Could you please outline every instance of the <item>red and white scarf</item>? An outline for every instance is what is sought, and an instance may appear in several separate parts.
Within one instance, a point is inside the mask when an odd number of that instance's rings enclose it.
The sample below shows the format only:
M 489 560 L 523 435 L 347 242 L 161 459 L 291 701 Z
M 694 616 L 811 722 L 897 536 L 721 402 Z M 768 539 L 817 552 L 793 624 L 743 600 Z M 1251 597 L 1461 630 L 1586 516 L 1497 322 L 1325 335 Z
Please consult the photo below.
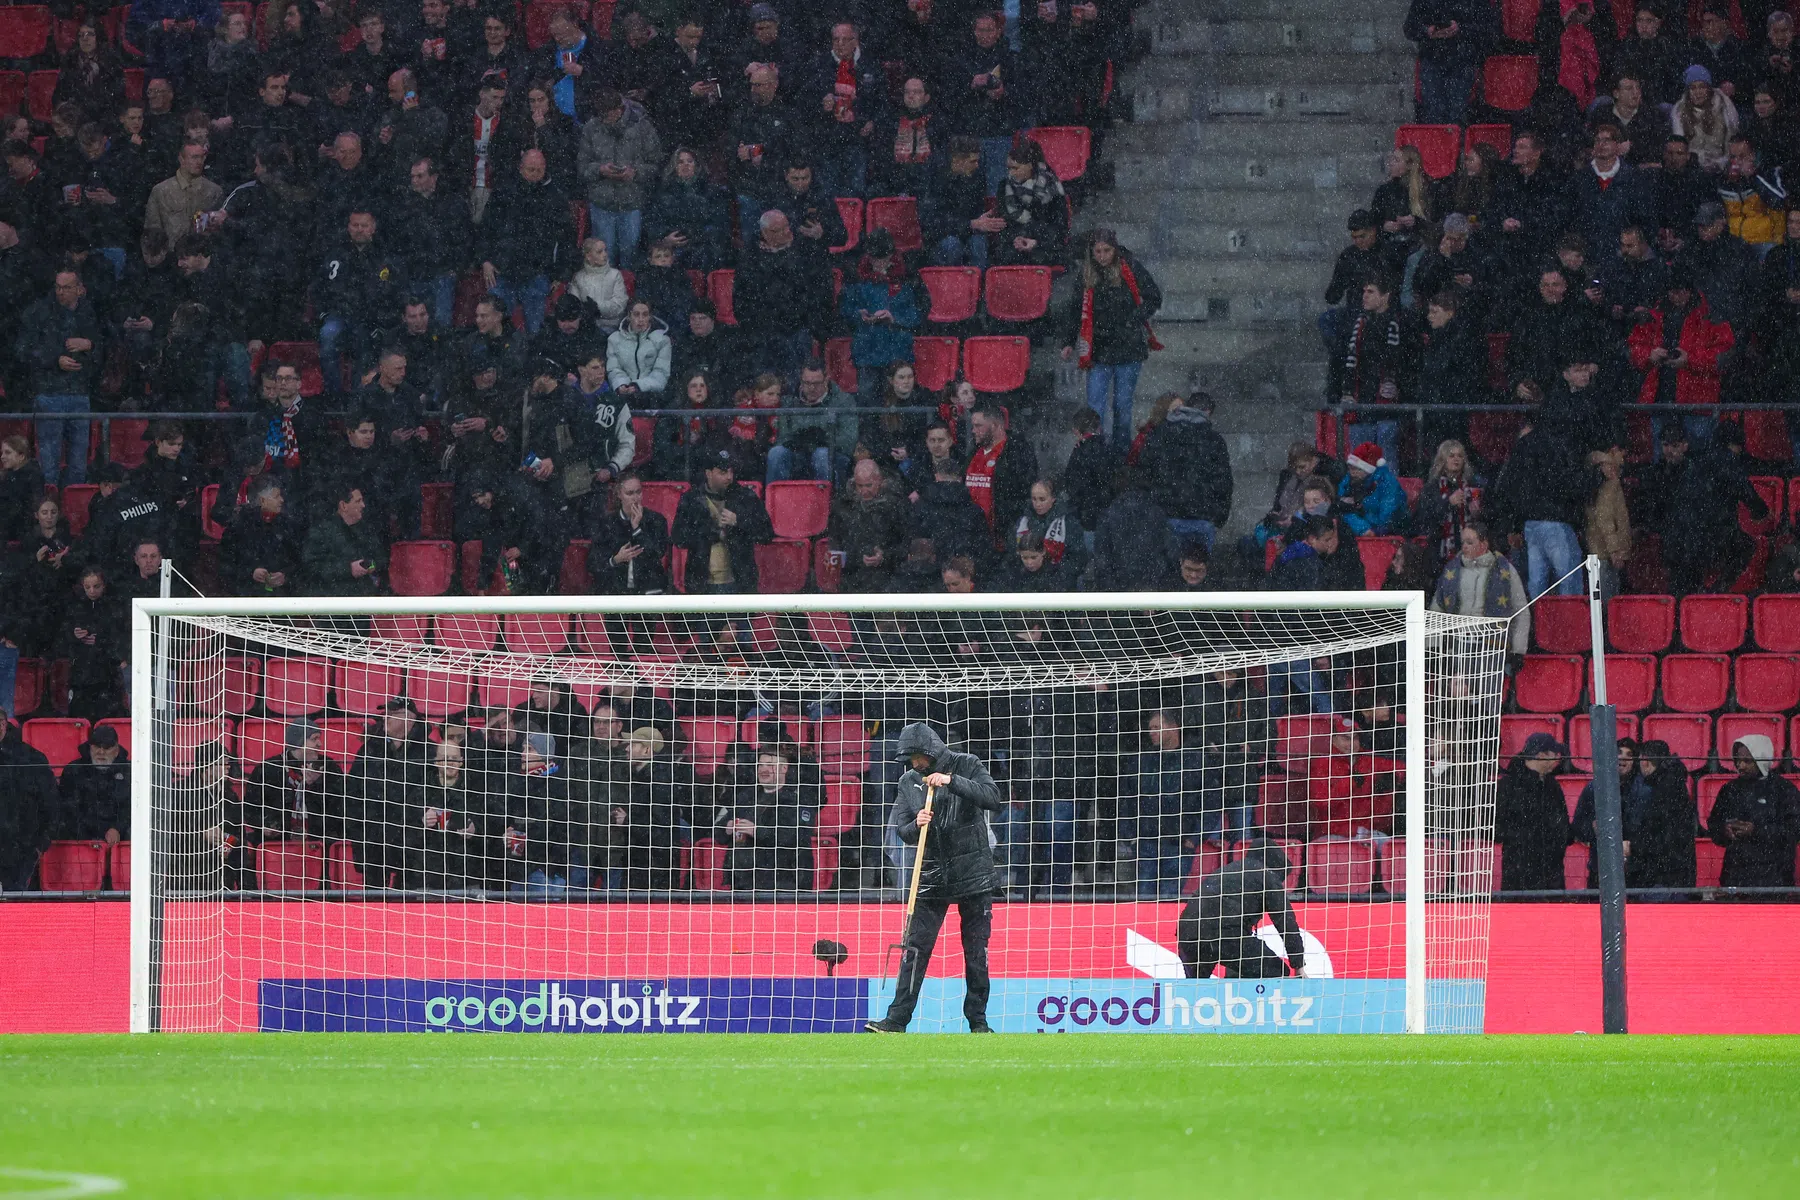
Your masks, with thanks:
M 1079 365 L 1084 369 L 1091 367 L 1094 341 L 1094 288 L 1084 290 L 1080 318 L 1079 340 L 1080 354 Z M 1143 302 L 1141 292 L 1129 263 L 1120 262 L 1120 275 L 1122 283 L 1129 291 L 1135 304 L 1141 307 Z M 1148 349 L 1158 351 L 1164 348 L 1157 338 L 1149 319 L 1142 321 L 1146 332 Z

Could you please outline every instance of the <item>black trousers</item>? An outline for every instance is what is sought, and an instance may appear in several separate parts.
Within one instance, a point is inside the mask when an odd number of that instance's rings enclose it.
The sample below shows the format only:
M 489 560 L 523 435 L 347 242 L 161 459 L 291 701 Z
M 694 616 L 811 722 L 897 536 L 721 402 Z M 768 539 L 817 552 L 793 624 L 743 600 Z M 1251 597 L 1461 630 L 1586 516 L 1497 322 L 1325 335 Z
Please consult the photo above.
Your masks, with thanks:
M 1205 978 L 1210 976 L 1215 966 L 1223 962 L 1227 977 L 1244 978 L 1283 978 L 1288 974 L 1289 964 L 1258 937 L 1248 936 L 1219 943 L 1204 941 L 1195 942 L 1191 960 L 1184 954 L 1186 973 L 1189 978 Z
M 953 900 L 918 900 L 905 938 L 895 995 L 885 1020 L 904 1026 L 910 1022 L 942 924 L 953 902 L 959 910 L 966 988 L 963 1012 L 970 1025 L 985 1024 L 990 987 L 987 952 L 992 923 L 992 902 L 990 894 Z

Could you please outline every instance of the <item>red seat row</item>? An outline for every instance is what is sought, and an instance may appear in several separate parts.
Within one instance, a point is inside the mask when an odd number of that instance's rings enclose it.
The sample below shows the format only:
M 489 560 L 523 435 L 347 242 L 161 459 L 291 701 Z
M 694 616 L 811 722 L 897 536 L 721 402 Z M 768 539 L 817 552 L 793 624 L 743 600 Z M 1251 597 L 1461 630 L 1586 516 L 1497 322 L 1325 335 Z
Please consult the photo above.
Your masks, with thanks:
M 1306 842 L 1293 839 L 1270 839 L 1291 863 L 1286 886 L 1331 896 L 1368 896 L 1379 886 L 1392 896 L 1404 895 L 1407 839 L 1399 836 L 1380 843 L 1358 838 L 1326 837 Z M 1498 871 L 1488 868 L 1494 851 L 1490 842 L 1466 843 L 1460 851 L 1448 842 L 1432 839 L 1427 842 L 1425 860 L 1425 888 L 1429 894 L 1480 894 L 1490 891 Z M 1203 841 L 1191 861 L 1183 892 L 1194 895 L 1202 879 L 1241 857 L 1245 847 Z M 1580 867 L 1585 881 L 1585 856 Z
M 40 890 L 51 892 L 92 892 L 104 890 L 129 891 L 131 842 L 123 841 L 111 844 L 97 840 L 64 840 L 52 842 L 40 855 L 37 866 Z
M 1730 763 L 1732 744 L 1745 735 L 1760 735 L 1770 738 L 1778 761 L 1786 757 L 1790 748 L 1800 747 L 1800 718 L 1780 713 L 1735 713 L 1715 718 L 1700 714 L 1666 713 L 1640 717 L 1621 714 L 1616 718 L 1617 736 L 1666 742 L 1691 772 L 1703 770 L 1715 757 L 1722 765 Z M 1589 718 L 1584 715 L 1568 719 L 1556 714 L 1511 714 L 1501 717 L 1500 762 L 1502 766 L 1522 750 L 1529 735 L 1543 731 L 1569 746 L 1571 759 L 1579 769 L 1592 767 L 1592 744 Z
M 42 717 L 25 720 L 21 726 L 23 741 L 44 754 L 55 774 L 60 778 L 64 768 L 79 756 L 81 747 L 88 739 L 91 728 L 103 725 L 116 729 L 121 745 L 129 752 L 131 741 L 131 722 L 129 718 L 111 718 L 100 721 L 93 726 L 84 718 Z M 15 705 L 21 713 L 32 711 L 23 707 L 16 692 Z

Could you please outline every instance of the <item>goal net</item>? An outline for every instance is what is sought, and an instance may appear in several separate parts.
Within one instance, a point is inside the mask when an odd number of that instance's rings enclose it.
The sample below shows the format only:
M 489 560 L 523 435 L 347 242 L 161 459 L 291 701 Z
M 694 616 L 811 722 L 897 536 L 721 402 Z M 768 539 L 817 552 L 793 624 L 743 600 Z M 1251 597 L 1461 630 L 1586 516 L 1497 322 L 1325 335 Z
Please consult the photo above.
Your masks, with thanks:
M 132 1021 L 134 1030 L 851 1031 L 886 1013 L 904 970 L 913 972 L 913 1031 L 963 1030 L 986 927 L 987 1019 L 997 1031 L 1314 1032 L 1481 1031 L 1506 623 L 1428 613 L 1416 593 L 1320 595 L 829 596 L 136 602 L 133 647 Z M 902 732 L 922 724 L 962 756 L 935 795 L 917 922 L 944 922 L 928 965 L 902 949 L 919 830 Z

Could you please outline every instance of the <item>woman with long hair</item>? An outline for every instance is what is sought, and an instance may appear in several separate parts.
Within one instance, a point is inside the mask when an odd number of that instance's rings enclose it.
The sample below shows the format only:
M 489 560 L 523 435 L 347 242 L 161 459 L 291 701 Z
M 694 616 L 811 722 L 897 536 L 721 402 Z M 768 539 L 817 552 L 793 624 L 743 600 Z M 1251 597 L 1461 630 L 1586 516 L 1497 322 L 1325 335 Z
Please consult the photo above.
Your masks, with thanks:
M 665 416 L 658 418 L 654 429 L 652 465 L 656 479 L 690 482 L 690 457 L 710 441 L 723 437 L 728 422 L 722 417 L 686 417 Z M 677 406 L 693 409 L 723 409 L 731 406 L 725 396 L 716 394 L 711 375 L 702 367 L 687 372 L 680 381 Z
M 1728 163 L 1728 142 L 1739 127 L 1740 117 L 1732 100 L 1714 88 L 1711 74 L 1706 67 L 1697 64 L 1689 67 L 1684 76 L 1684 93 L 1670 113 L 1672 133 L 1686 137 L 1691 151 L 1703 169 L 1714 172 L 1723 171 Z
M 1369 207 L 1380 222 L 1384 234 L 1391 240 L 1410 244 L 1416 240 L 1420 228 L 1438 217 L 1440 208 L 1436 186 L 1424 169 L 1422 156 L 1416 147 L 1405 146 L 1389 151 L 1386 158 L 1386 179 L 1376 189 Z
M 728 194 L 710 183 L 694 149 L 678 145 L 669 157 L 657 189 L 646 208 L 643 219 L 644 242 L 651 244 L 666 239 L 677 247 L 677 265 L 684 269 L 709 271 L 724 266 L 729 245 L 730 211 Z
M 62 59 L 52 99 L 54 105 L 72 102 L 80 107 L 86 120 L 105 123 L 116 115 L 124 100 L 124 63 L 115 49 L 107 43 L 95 18 L 87 16 L 77 28 L 74 41 Z
M 1462 442 L 1452 439 L 1440 442 L 1417 505 L 1416 527 L 1428 540 L 1440 565 L 1459 553 L 1462 528 L 1479 510 L 1477 491 L 1484 483 L 1473 469 L 1466 449 Z
M 1181 406 L 1185 401 L 1179 393 L 1165 392 L 1157 397 L 1147 420 L 1137 433 L 1126 456 L 1126 466 L 1136 466 L 1144 446 L 1153 430 L 1163 422 L 1173 408 Z
M 1004 230 L 990 236 L 990 255 L 996 265 L 1030 264 L 1047 265 L 1059 262 L 1067 243 L 1069 212 L 1062 184 L 1046 162 L 1041 146 L 1028 138 L 1018 138 L 1007 153 L 1005 174 L 997 196 L 997 214 L 1006 222 Z
M 1465 149 L 1459 161 L 1459 168 L 1452 185 L 1450 197 L 1446 208 L 1447 212 L 1461 213 L 1479 227 L 1483 223 L 1490 206 L 1501 167 L 1500 156 L 1495 148 L 1486 144 L 1476 144 Z
M 924 435 L 928 422 L 926 415 L 884 411 L 862 416 L 859 442 L 886 472 L 897 473 L 908 458 L 923 452 Z M 909 362 L 894 362 L 883 373 L 879 403 L 882 410 L 927 405 L 935 398 L 917 386 L 916 372 Z
M 1088 372 L 1087 395 L 1088 405 L 1102 418 L 1102 428 L 1109 444 L 1118 447 L 1130 441 L 1135 390 L 1140 371 L 1151 350 L 1160 349 L 1150 322 L 1160 307 L 1162 292 L 1150 272 L 1119 244 L 1116 234 L 1106 227 L 1093 230 L 1082 261 L 1080 285 L 1072 296 L 1061 354 L 1064 359 L 1076 358 Z M 1107 433 L 1110 391 L 1111 430 Z
M 565 189 L 574 189 L 576 182 L 576 161 L 580 130 L 574 121 L 557 108 L 554 102 L 554 82 L 539 79 L 532 81 L 526 90 L 526 120 L 519 126 L 525 140 L 520 150 L 537 148 L 544 154 L 549 178 L 552 183 Z

